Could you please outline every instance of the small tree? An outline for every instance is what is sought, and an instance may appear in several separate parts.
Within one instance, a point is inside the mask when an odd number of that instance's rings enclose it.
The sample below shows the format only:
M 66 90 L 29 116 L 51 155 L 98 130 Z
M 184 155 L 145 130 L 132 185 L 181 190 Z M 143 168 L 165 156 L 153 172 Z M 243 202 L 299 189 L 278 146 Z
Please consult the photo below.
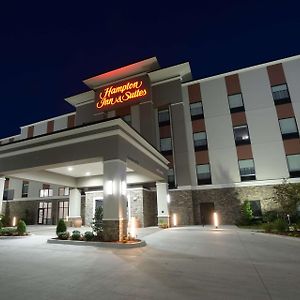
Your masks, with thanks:
M 62 219 L 60 219 L 57 226 L 56 231 L 57 237 L 58 235 L 58 234 L 62 232 L 66 232 L 67 231 L 67 227 L 65 221 Z
M 23 220 L 19 220 L 18 224 L 17 225 L 17 230 L 18 234 L 23 236 L 26 232 L 26 225 L 24 221 Z
M 250 203 L 247 199 L 242 205 L 241 208 L 241 221 L 242 225 L 250 225 L 253 219 L 253 212 L 251 208 Z
M 99 238 L 100 237 L 101 237 L 103 230 L 103 210 L 102 206 L 100 206 L 96 208 L 95 213 L 91 226 L 93 230 Z
M 285 178 L 282 183 L 282 184 L 274 186 L 274 194 L 272 198 L 279 206 L 282 213 L 286 215 L 287 214 L 294 215 L 296 212 L 298 203 L 300 203 L 300 183 L 289 183 Z

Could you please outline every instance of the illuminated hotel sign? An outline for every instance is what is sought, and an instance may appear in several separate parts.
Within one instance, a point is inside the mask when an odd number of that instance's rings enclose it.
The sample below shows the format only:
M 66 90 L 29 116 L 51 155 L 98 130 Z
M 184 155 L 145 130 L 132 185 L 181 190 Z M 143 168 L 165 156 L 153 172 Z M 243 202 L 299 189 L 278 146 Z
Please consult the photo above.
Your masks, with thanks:
M 150 82 L 148 76 L 142 76 L 134 78 L 108 86 L 102 87 L 96 91 L 96 106 L 97 110 L 105 111 L 106 110 L 112 110 L 126 105 L 137 104 L 142 101 L 150 99 Z

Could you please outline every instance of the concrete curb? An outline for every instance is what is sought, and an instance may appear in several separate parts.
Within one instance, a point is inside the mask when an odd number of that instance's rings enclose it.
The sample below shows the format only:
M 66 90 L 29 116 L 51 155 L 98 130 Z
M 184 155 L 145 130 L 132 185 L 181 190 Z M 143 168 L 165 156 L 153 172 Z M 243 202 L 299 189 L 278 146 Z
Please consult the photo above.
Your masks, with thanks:
M 103 248 L 104 248 L 127 249 L 145 247 L 147 245 L 145 241 L 144 240 L 138 241 L 134 243 L 125 243 L 105 242 L 97 242 L 68 240 L 49 239 L 48 238 L 47 243 L 54 244 L 70 245 L 79 246 L 91 246 Z

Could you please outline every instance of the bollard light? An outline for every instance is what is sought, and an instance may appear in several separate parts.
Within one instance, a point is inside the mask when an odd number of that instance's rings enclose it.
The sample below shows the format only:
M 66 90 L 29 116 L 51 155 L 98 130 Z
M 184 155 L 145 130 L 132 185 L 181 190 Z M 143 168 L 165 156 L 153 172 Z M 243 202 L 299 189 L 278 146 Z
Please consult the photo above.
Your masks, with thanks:
M 177 216 L 174 212 L 173 217 L 173 226 L 177 226 Z
M 133 239 L 137 238 L 136 237 L 136 221 L 135 217 L 131 217 L 130 222 L 130 237 Z
M 170 196 L 171 195 L 167 194 L 167 203 L 170 203 Z
M 16 226 L 16 217 L 14 215 L 12 225 L 13 227 Z
M 219 224 L 218 216 L 217 212 L 214 212 L 213 214 L 214 224 L 215 228 L 218 228 Z

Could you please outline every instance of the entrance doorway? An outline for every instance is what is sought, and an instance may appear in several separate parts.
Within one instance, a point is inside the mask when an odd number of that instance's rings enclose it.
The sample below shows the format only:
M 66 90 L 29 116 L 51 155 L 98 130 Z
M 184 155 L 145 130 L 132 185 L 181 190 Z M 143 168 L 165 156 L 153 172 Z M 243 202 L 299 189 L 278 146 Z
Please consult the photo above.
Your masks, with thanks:
M 52 225 L 52 203 L 50 202 L 41 202 L 39 203 L 38 214 L 38 224 L 41 225 Z
M 200 203 L 200 217 L 201 225 L 211 225 L 213 224 L 213 220 L 214 204 L 213 202 L 207 202 L 205 203 Z

